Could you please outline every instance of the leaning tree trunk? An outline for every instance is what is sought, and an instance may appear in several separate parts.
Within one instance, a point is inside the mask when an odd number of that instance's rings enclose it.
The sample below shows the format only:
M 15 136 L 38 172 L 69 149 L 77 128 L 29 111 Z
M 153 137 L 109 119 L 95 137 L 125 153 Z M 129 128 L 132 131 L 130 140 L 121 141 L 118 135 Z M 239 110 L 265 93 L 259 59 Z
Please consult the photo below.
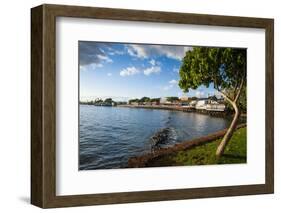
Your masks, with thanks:
M 244 77 L 241 82 L 235 98 L 233 100 L 226 95 L 222 92 L 221 93 L 227 100 L 232 106 L 234 109 L 235 113 L 232 121 L 231 124 L 223 138 L 216 151 L 216 155 L 219 159 L 224 152 L 226 146 L 230 140 L 233 134 L 236 129 L 237 124 L 239 119 L 240 111 L 237 105 L 244 83 L 245 79 Z
M 239 113 L 240 115 L 239 108 L 237 106 L 236 102 L 230 101 L 229 101 L 233 107 L 235 112 L 233 119 L 230 126 L 227 131 L 218 147 L 216 152 L 216 156 L 219 157 L 223 154 L 226 146 L 230 140 L 236 128 L 239 118 Z

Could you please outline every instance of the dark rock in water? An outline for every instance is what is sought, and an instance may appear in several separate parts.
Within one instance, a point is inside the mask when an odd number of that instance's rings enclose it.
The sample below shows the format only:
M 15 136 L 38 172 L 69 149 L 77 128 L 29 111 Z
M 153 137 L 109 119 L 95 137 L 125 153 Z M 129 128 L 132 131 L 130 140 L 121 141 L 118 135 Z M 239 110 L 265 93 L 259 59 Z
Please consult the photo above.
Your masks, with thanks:
M 160 130 L 151 137 L 151 150 L 153 151 L 161 148 L 161 145 L 168 144 L 171 139 L 173 135 L 173 129 L 171 128 L 164 128 Z

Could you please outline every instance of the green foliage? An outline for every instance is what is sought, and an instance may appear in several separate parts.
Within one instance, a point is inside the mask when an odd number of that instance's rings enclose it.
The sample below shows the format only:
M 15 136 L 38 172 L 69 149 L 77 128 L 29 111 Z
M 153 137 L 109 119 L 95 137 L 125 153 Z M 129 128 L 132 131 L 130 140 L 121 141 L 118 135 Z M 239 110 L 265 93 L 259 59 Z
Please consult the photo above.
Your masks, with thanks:
M 129 100 L 129 104 L 131 104 L 133 102 L 141 103 L 148 102 L 160 102 L 160 98 L 151 98 L 151 99 L 148 97 L 143 97 L 140 99 L 133 99 Z
M 112 98 L 108 98 L 104 100 L 104 103 L 112 103 L 113 102 Z
M 94 103 L 103 103 L 103 100 L 99 98 L 97 98 Z
M 198 97 L 194 96 L 189 98 L 188 97 L 188 102 L 194 101 L 198 100 Z
M 142 97 L 140 100 L 140 102 L 143 102 L 141 103 L 145 102 L 149 102 L 150 100 L 150 98 L 148 97 Z
M 240 109 L 242 110 L 242 112 L 246 113 L 247 109 L 247 90 L 246 92 L 247 88 L 245 87 L 244 86 L 240 96 L 238 104 Z
M 237 104 L 242 113 L 246 113 L 247 109 L 247 88 L 245 85 L 242 89 L 240 96 L 238 100 L 238 103 Z M 229 102 L 225 102 L 227 110 L 229 111 L 233 111 L 233 109 L 230 103 Z M 232 90 L 228 90 L 228 92 L 229 96 L 233 97 L 234 95 Z
M 149 102 L 160 102 L 160 98 L 153 98 L 149 100 L 151 101 Z
M 191 89 L 197 89 L 201 85 L 208 87 L 212 82 L 216 90 L 227 92 L 232 91 L 236 92 L 236 90 L 243 79 L 246 80 L 246 49 L 230 48 L 220 48 L 198 47 L 194 47 L 192 51 L 187 51 L 182 63 L 180 70 L 180 78 L 179 85 L 186 93 Z
M 178 163 L 185 165 L 200 165 L 221 164 L 242 163 L 246 163 L 246 128 L 243 128 L 236 131 L 231 140 L 224 153 L 221 158 L 218 159 L 215 154 L 217 147 L 221 140 L 217 140 L 211 143 L 196 147 L 190 150 L 186 151 L 179 152 L 178 155 L 174 156 L 174 160 Z
M 141 101 L 138 99 L 131 99 L 130 101 L 129 99 L 129 104 L 133 103 L 131 102 L 135 102 L 139 103 Z
M 124 101 L 117 101 L 116 104 L 119 105 L 126 105 L 128 103 Z
M 173 97 L 166 97 L 166 100 L 171 102 L 175 101 L 179 101 L 179 98 L 177 97 L 171 96 Z

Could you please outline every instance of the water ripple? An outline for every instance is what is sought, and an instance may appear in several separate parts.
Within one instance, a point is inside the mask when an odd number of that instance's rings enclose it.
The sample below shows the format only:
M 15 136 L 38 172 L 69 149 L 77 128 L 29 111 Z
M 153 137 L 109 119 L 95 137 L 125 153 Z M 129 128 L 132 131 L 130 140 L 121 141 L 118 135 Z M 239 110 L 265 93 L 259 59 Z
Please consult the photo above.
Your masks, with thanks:
M 80 105 L 79 160 L 79 170 L 105 169 L 122 168 L 126 168 L 129 157 L 140 155 L 140 154 L 150 152 L 151 148 L 151 137 L 157 132 L 164 128 L 169 128 L 169 141 L 162 146 L 170 146 L 183 141 L 198 137 L 223 129 L 228 126 L 229 121 L 223 118 L 217 118 L 199 114 L 162 110 L 138 109 L 134 109 L 118 107 L 101 107 Z

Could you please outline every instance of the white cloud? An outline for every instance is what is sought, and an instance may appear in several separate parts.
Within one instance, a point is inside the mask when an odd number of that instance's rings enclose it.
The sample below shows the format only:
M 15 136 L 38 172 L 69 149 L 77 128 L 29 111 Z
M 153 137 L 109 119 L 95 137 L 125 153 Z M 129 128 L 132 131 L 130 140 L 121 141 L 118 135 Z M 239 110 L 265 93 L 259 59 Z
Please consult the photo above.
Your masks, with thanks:
M 205 92 L 201 91 L 196 91 L 195 96 L 199 98 L 205 97 Z
M 85 71 L 89 71 L 97 69 L 95 68 L 99 68 L 103 67 L 103 64 L 101 63 L 91 63 L 93 64 L 84 65 L 80 65 L 80 71 L 84 72 Z
M 158 66 L 153 66 L 148 68 L 147 68 L 143 71 L 145 75 L 149 76 L 150 74 L 155 73 L 160 73 L 161 72 L 161 68 Z
M 124 76 L 122 77 L 134 75 L 140 73 L 140 71 L 136 68 L 134 66 L 132 67 L 128 67 L 120 71 L 120 76 Z
M 138 74 L 141 72 L 143 72 L 144 75 L 148 76 L 152 74 L 156 74 L 161 72 L 161 67 L 159 66 L 152 66 L 147 68 L 142 71 L 141 71 L 135 67 L 134 66 L 132 67 L 128 67 L 120 71 L 120 75 L 124 77 L 125 76 L 129 76 L 133 75 Z
M 178 81 L 174 79 L 173 79 L 169 81 L 167 86 L 162 87 L 162 90 L 166 91 L 171 89 L 174 88 L 174 85 L 175 87 L 178 83 Z
M 109 56 L 103 55 L 97 55 L 97 56 L 99 59 L 108 63 L 112 63 L 114 61 L 108 57 Z
M 145 47 L 148 45 L 129 45 L 127 46 L 127 50 L 129 54 L 129 55 L 140 58 L 147 58 L 148 56 L 146 52 Z
M 169 84 L 173 84 L 173 85 L 178 83 L 178 81 L 174 79 L 172 80 L 171 81 L 170 79 Z
M 110 55 L 122 55 L 126 52 L 123 51 L 111 49 L 109 50 L 112 51 L 107 53 Z
M 157 65 L 156 64 L 156 61 L 153 59 L 152 59 L 148 62 L 153 66 Z
M 173 88 L 173 85 L 171 84 L 169 85 L 168 85 L 162 88 L 165 92 L 166 91 L 169 90 Z
M 91 42 L 86 41 L 83 41 L 79 42 L 79 62 L 80 66 L 87 66 L 94 65 L 94 67 L 90 67 L 88 68 L 94 69 L 101 66 L 100 64 L 108 63 L 112 63 L 113 61 L 106 55 L 106 51 L 103 49 L 107 49 L 110 48 L 110 45 L 101 43 Z
M 159 45 L 139 45 L 133 44 L 135 45 L 128 45 L 127 47 L 127 51 L 129 54 L 129 55 L 140 58 L 146 58 L 154 56 L 166 56 L 166 57 L 178 60 L 183 60 L 181 59 L 185 56 L 185 52 L 193 49 L 191 48 L 193 47 L 179 46 Z
M 112 73 L 107 73 L 107 76 L 111 77 L 112 75 Z

